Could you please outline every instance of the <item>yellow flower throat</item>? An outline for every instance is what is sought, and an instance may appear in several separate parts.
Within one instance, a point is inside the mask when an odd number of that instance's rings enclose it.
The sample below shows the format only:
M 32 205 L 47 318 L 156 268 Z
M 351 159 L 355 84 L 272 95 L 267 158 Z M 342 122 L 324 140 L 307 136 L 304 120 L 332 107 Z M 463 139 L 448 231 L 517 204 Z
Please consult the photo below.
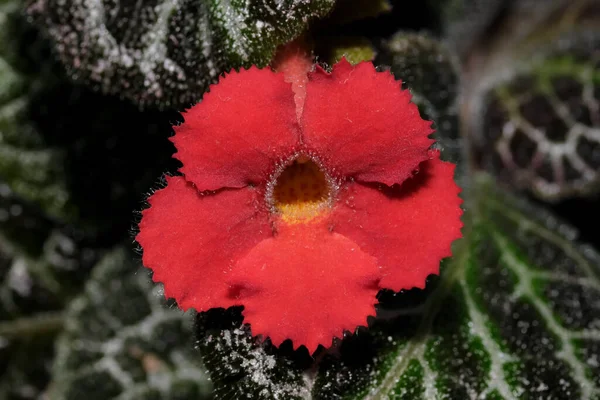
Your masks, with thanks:
M 300 157 L 285 168 L 277 179 L 273 191 L 273 200 L 275 208 L 279 211 L 283 220 L 288 223 L 298 223 L 305 222 L 314 218 L 323 212 L 329 203 L 330 191 L 330 185 L 325 175 L 316 163 L 304 157 Z

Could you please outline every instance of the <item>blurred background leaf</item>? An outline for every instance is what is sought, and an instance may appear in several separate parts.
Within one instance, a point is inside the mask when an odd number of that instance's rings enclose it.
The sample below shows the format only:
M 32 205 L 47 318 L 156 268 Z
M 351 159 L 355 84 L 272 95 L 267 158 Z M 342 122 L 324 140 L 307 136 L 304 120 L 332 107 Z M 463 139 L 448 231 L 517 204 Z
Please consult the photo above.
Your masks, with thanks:
M 99 263 L 85 287 L 83 294 L 72 301 L 65 314 L 65 328 L 57 342 L 57 354 L 53 369 L 53 376 L 48 395 L 49 399 L 129 399 L 133 400 L 158 399 L 201 399 L 210 397 L 210 385 L 198 352 L 194 349 L 192 330 L 193 317 L 178 310 L 175 305 L 166 301 L 160 286 L 153 285 L 147 272 L 132 261 L 133 254 L 126 249 L 117 248 L 106 255 Z
M 483 37 L 474 36 L 466 32 L 471 20 L 461 19 L 453 24 L 465 28 L 465 33 L 453 35 L 454 47 L 461 56 L 463 68 L 463 93 L 462 112 L 464 133 L 469 136 L 476 163 L 517 188 L 526 188 L 536 196 L 547 201 L 556 201 L 571 197 L 597 194 L 600 187 L 600 76 L 597 71 L 600 60 L 600 8 L 597 1 L 580 0 L 576 1 L 554 1 L 541 8 L 535 1 L 504 2 L 503 7 L 490 22 L 487 35 Z

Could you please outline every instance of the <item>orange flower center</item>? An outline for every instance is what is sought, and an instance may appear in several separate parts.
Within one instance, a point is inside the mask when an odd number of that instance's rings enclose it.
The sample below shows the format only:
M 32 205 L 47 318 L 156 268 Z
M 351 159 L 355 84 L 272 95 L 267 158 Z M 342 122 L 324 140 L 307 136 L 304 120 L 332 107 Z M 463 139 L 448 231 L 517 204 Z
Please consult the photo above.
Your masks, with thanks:
M 288 223 L 300 223 L 313 219 L 319 215 L 329 207 L 331 198 L 332 188 L 331 182 L 315 162 L 303 156 L 295 160 L 284 169 L 277 178 L 272 193 L 272 199 L 274 207 L 280 214 L 283 220 Z

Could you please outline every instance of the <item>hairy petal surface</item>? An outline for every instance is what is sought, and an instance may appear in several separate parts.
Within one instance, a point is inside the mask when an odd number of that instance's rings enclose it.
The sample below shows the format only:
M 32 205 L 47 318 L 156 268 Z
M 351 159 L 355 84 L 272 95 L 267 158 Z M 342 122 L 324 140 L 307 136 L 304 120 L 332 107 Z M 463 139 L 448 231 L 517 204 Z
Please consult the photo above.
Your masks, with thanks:
M 341 337 L 345 330 L 353 332 L 358 325 L 367 325 L 367 316 L 374 315 L 378 281 L 380 277 L 376 259 L 365 253 L 351 240 L 328 230 L 321 219 L 320 222 L 282 226 L 277 236 L 263 241 L 238 262 L 229 279 L 239 300 L 244 306 L 245 322 L 250 323 L 253 335 L 269 336 L 276 347 L 287 339 L 291 339 L 295 347 L 305 345 L 311 354 L 320 344 L 329 347 L 333 337 Z
M 455 165 L 439 160 L 439 152 L 431 151 L 432 159 L 421 164 L 418 174 L 401 185 L 392 187 L 357 184 L 350 185 L 342 191 L 339 202 L 333 213 L 331 220 L 334 231 L 349 238 L 355 242 L 367 253 L 377 258 L 383 277 L 380 282 L 381 288 L 387 288 L 398 291 L 415 287 L 424 288 L 427 275 L 439 273 L 440 260 L 451 255 L 451 243 L 461 237 L 462 223 L 460 219 L 462 212 L 460 205 L 462 201 L 458 195 L 460 190 L 453 179 Z
M 290 83 L 284 82 L 284 75 L 275 73 L 269 69 L 260 69 L 253 67 L 247 70 L 234 71 L 223 77 L 217 85 L 213 85 L 200 103 L 195 105 L 184 114 L 185 122 L 175 128 L 176 135 L 171 138 L 177 149 L 174 156 L 184 164 L 181 170 L 187 180 L 194 183 L 199 190 L 216 190 L 224 187 L 239 188 L 252 184 L 263 183 L 280 158 L 291 153 L 298 140 L 298 130 L 295 109 L 294 95 Z
M 315 72 L 309 73 L 309 81 L 306 88 L 306 99 L 301 123 L 303 142 L 320 155 L 324 162 L 340 176 L 350 176 L 362 181 L 383 183 L 390 186 L 402 182 L 410 176 L 420 163 L 428 158 L 428 149 L 433 141 L 427 137 L 433 132 L 428 121 L 421 119 L 417 106 L 410 102 L 411 96 L 407 90 L 401 90 L 401 82 L 395 80 L 389 72 L 377 72 L 371 62 L 365 62 L 353 66 L 343 58 L 329 74 L 318 67 Z
M 236 304 L 226 296 L 229 288 L 225 281 L 225 277 L 238 258 L 261 241 L 272 235 L 266 211 L 262 210 L 257 192 L 253 189 L 225 190 L 212 194 L 201 194 L 182 177 L 169 177 L 167 187 L 156 192 L 149 198 L 150 208 L 143 211 L 141 221 L 139 225 L 140 231 L 136 238 L 143 249 L 143 264 L 153 270 L 153 280 L 164 284 L 165 296 L 175 298 L 182 309 L 194 308 L 198 311 L 204 311 L 211 308 L 226 307 Z

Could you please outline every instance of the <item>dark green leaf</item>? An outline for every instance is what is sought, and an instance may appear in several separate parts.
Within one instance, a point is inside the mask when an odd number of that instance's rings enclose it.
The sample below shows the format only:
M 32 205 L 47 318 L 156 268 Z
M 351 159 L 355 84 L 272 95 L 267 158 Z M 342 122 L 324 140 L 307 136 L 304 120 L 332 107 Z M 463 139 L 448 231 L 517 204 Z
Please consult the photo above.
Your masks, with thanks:
M 270 62 L 278 45 L 286 43 L 301 34 L 311 19 L 326 15 L 334 5 L 334 0 L 301 1 L 295 0 L 226 1 L 222 0 L 192 0 L 131 2 L 116 0 L 78 0 L 74 1 L 40 0 L 30 6 L 30 12 L 43 23 L 54 42 L 54 48 L 74 79 L 89 81 L 104 92 L 127 97 L 142 105 L 182 106 L 198 101 L 208 86 L 224 71 L 254 64 L 264 66 Z
M 193 349 L 192 332 L 192 316 L 181 312 L 171 304 L 165 302 L 160 286 L 153 285 L 148 274 L 132 261 L 132 254 L 122 249 L 117 249 L 105 256 L 94 270 L 91 278 L 86 285 L 84 294 L 73 300 L 67 311 L 65 330 L 58 341 L 52 388 L 50 392 L 50 399 L 129 399 L 133 400 L 156 399 L 200 399 L 208 397 L 209 384 L 197 351 Z
M 0 398 L 15 400 L 39 398 L 50 380 L 52 360 L 54 353 L 54 339 L 63 327 L 64 319 L 62 308 L 79 288 L 97 257 L 97 251 L 83 246 L 66 232 L 53 228 L 51 223 L 28 205 L 17 200 L 3 183 L 0 187 L 0 216 L 2 220 L 2 230 L 0 234 Z
M 434 121 L 435 135 L 439 146 L 444 149 L 443 157 L 455 163 L 461 160 L 462 141 L 459 136 L 457 99 L 459 87 L 459 81 L 457 67 L 457 62 L 443 43 L 428 35 L 400 32 L 384 44 L 383 53 L 377 58 L 377 63 L 389 66 L 396 79 L 401 80 L 405 89 L 409 89 L 413 96 L 412 101 L 418 105 L 423 117 Z
M 454 49 L 459 52 L 462 65 L 462 129 L 469 138 L 473 158 L 482 167 L 518 188 L 529 190 L 538 197 L 548 201 L 557 201 L 570 197 L 595 195 L 600 189 L 600 144 L 598 108 L 600 80 L 598 73 L 600 34 L 597 22 L 598 2 L 590 0 L 575 2 L 564 0 L 549 1 L 541 8 L 536 0 L 517 1 L 475 0 L 457 2 L 479 18 L 464 16 L 451 23 L 454 34 L 450 34 Z M 483 34 L 474 34 L 472 27 L 478 24 L 484 24 L 475 31 Z
M 139 208 L 144 195 L 167 169 L 175 170 L 176 162 L 170 158 L 175 148 L 165 145 L 165 138 L 172 133 L 171 125 L 181 117 L 175 112 L 152 109 L 141 112 L 133 105 L 114 96 L 104 96 L 72 83 L 65 77 L 61 67 L 49 57 L 49 44 L 34 25 L 27 22 L 18 3 L 13 1 L 0 4 L 0 80 L 7 89 L 0 92 L 0 182 L 7 184 L 2 187 L 40 212 L 45 219 L 65 223 L 76 223 L 86 227 L 85 235 L 96 240 L 97 247 L 121 241 L 131 225 L 132 210 Z M 0 210 L 0 223 L 9 215 Z
M 27 40 L 29 46 L 36 47 L 39 43 L 39 39 L 30 35 L 32 29 L 25 22 L 20 13 L 22 12 L 19 2 L 11 1 L 0 4 L 0 83 L 0 146 L 0 180 L 10 185 L 13 191 L 32 202 L 42 205 L 50 216 L 66 216 L 74 211 L 69 207 L 62 158 L 64 153 L 61 149 L 43 146 L 43 140 L 29 116 L 30 94 L 37 89 L 39 76 L 30 76 L 22 59 L 21 49 L 21 41 Z M 52 85 L 52 79 L 47 79 L 47 83 Z
M 241 326 L 240 308 L 232 308 L 228 310 L 217 309 L 201 314 L 197 317 L 198 341 L 199 348 L 204 355 L 204 361 L 207 368 L 212 371 L 211 380 L 214 385 L 215 398 L 239 399 L 243 398 L 254 399 L 304 399 L 310 396 L 310 390 L 307 385 L 308 381 L 304 371 L 311 361 L 306 351 L 294 353 L 288 343 L 282 346 L 279 353 L 273 347 L 253 339 L 247 326 Z M 282 352 L 287 353 L 290 357 L 277 357 Z
M 508 79 L 498 82 L 486 91 L 480 100 L 483 104 L 479 114 L 471 114 L 481 136 L 476 142 L 482 165 L 502 178 L 511 180 L 516 186 L 528 188 L 541 198 L 555 200 L 575 195 L 595 194 L 600 187 L 600 134 L 600 117 L 598 106 L 600 99 L 600 74 L 597 68 L 600 57 L 592 51 L 600 45 L 600 34 L 594 38 L 570 38 L 569 45 L 554 51 L 518 70 Z

